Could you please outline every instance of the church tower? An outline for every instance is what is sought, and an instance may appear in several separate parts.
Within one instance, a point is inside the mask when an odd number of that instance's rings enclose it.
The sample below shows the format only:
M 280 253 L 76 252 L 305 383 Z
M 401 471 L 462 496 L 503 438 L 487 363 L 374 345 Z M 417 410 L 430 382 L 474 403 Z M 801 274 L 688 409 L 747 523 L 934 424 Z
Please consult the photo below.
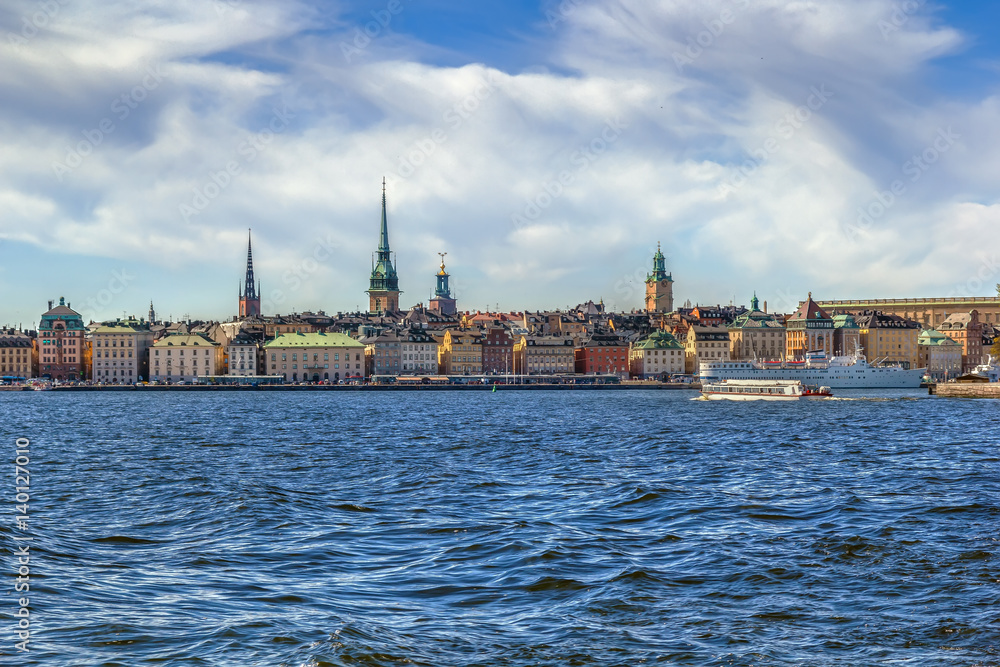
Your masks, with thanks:
M 368 293 L 370 300 L 369 312 L 381 314 L 399 311 L 399 297 L 398 278 L 391 260 L 391 253 L 388 238 L 386 206 L 386 183 L 383 177 L 382 213 L 379 245 L 376 258 L 373 263 Z
M 647 275 L 646 284 L 645 309 L 647 313 L 668 313 L 673 311 L 673 283 L 672 276 L 665 270 L 665 259 L 658 242 L 657 251 L 653 259 L 653 272 Z
M 239 318 L 246 318 L 256 316 L 260 316 L 261 312 L 260 305 L 260 293 L 259 286 L 255 288 L 250 234 L 248 229 L 248 250 L 245 283 L 239 297 Z
M 428 309 L 433 312 L 437 312 L 443 315 L 455 315 L 457 311 L 456 301 L 451 295 L 449 284 L 449 274 L 446 272 L 444 258 L 447 253 L 438 253 L 441 258 L 440 271 L 436 274 L 437 284 L 435 292 L 435 296 L 430 300 Z

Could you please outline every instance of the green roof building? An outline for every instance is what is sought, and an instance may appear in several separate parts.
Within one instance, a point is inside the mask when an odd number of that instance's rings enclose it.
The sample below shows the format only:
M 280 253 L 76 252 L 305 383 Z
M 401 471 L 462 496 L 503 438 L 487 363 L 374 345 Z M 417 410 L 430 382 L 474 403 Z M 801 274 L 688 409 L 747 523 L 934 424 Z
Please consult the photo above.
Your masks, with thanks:
M 363 379 L 365 375 L 365 346 L 361 342 L 341 333 L 321 333 L 284 334 L 265 344 L 265 363 L 267 374 L 272 376 L 283 375 L 286 382 L 307 382 L 338 381 L 344 379 Z

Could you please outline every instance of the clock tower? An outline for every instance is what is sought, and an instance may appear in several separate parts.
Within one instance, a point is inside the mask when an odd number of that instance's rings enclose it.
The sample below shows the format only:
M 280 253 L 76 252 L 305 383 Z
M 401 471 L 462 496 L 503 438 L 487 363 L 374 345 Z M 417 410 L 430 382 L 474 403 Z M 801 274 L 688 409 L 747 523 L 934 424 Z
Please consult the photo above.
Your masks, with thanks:
M 673 282 L 671 274 L 665 270 L 665 259 L 658 242 L 657 251 L 653 259 L 653 271 L 647 275 L 646 284 L 645 309 L 647 313 L 668 313 L 673 311 Z

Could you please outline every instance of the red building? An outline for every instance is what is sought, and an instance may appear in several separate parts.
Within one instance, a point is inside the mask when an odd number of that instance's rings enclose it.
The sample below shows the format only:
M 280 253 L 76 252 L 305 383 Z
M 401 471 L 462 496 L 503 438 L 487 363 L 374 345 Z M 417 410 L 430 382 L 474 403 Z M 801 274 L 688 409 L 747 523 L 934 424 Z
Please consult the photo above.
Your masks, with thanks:
M 608 335 L 595 335 L 575 349 L 575 373 L 580 374 L 626 374 L 629 370 L 629 351 L 628 344 L 618 336 Z
M 70 307 L 61 296 L 58 305 L 54 307 L 52 301 L 48 302 L 49 310 L 43 314 L 39 325 L 37 338 L 39 377 L 55 380 L 82 380 L 85 376 L 85 330 L 81 315 Z
M 492 326 L 485 329 L 482 338 L 482 373 L 487 374 L 499 375 L 514 372 L 513 351 L 514 340 L 508 328 L 500 326 Z

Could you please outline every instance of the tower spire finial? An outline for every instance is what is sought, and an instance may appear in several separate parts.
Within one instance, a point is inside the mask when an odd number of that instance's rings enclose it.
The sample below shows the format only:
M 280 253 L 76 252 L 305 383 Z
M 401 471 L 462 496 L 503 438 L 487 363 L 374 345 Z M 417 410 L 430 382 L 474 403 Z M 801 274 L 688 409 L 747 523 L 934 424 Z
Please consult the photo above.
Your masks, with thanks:
M 254 277 L 252 254 L 252 230 L 248 227 L 248 250 L 246 271 L 243 288 L 243 292 L 240 298 L 239 311 L 241 317 L 248 317 L 260 314 L 260 295 Z

